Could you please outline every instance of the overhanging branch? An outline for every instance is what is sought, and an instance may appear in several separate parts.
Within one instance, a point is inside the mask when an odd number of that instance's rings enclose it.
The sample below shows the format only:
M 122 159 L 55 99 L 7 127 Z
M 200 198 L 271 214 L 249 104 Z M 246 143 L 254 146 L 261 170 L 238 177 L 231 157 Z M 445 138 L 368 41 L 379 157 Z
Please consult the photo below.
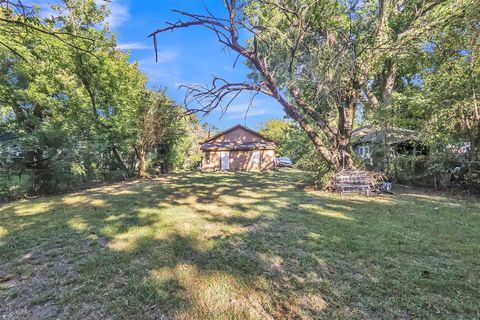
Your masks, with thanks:
M 183 85 L 179 87 L 187 90 L 187 92 L 184 101 L 189 113 L 208 113 L 218 108 L 224 113 L 239 94 L 245 92 L 263 93 L 269 95 L 271 94 L 265 86 L 264 84 L 258 84 L 246 82 L 231 83 L 224 79 L 215 76 L 210 87 L 199 85 L 191 85 L 193 86 Z M 189 106 L 194 103 L 201 107 L 190 108 Z

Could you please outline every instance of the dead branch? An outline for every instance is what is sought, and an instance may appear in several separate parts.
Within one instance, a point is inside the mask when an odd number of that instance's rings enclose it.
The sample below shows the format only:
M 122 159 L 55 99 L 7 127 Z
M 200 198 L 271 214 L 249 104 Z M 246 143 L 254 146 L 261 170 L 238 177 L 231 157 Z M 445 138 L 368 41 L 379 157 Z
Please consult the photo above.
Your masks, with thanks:
M 210 87 L 200 85 L 190 86 L 180 86 L 186 89 L 185 104 L 187 108 L 193 101 L 201 107 L 188 109 L 190 113 L 197 112 L 207 113 L 217 108 L 221 109 L 223 114 L 240 93 L 247 91 L 265 94 L 275 99 L 283 108 L 286 114 L 296 121 L 310 138 L 323 157 L 330 163 L 338 163 L 337 155 L 326 147 L 324 141 L 317 131 L 316 127 L 310 124 L 301 108 L 297 105 L 288 101 L 283 95 L 282 91 L 278 86 L 274 77 L 274 70 L 270 70 L 268 66 L 267 57 L 260 57 L 257 51 L 256 30 L 251 31 L 254 38 L 253 50 L 239 43 L 238 26 L 248 29 L 243 23 L 239 23 L 236 0 L 225 0 L 226 7 L 228 12 L 228 19 L 214 17 L 210 12 L 208 15 L 194 14 L 176 10 L 185 20 L 180 20 L 174 23 L 167 23 L 166 27 L 155 30 L 147 37 L 154 37 L 154 52 L 158 52 L 156 36 L 160 33 L 193 26 L 201 26 L 214 32 L 217 36 L 219 42 L 239 55 L 250 61 L 263 80 L 260 84 L 247 82 L 233 83 L 215 76 Z M 331 133 L 327 130 L 326 122 L 322 121 L 318 126 L 331 138 Z
M 179 87 L 187 90 L 187 91 L 184 101 L 189 113 L 208 113 L 218 108 L 221 109 L 222 115 L 226 112 L 231 104 L 240 93 L 245 92 L 263 93 L 269 95 L 271 94 L 265 86 L 264 84 L 258 84 L 245 82 L 233 83 L 219 77 L 214 77 L 211 86 L 207 87 L 202 85 L 195 85 L 191 86 L 185 85 Z M 200 105 L 200 108 L 192 108 L 188 107 L 193 103 Z

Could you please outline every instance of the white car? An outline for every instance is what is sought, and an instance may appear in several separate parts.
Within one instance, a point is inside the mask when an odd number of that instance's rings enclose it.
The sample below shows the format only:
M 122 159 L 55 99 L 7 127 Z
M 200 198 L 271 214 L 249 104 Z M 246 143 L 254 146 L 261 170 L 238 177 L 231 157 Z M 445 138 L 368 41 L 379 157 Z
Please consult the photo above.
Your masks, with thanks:
M 290 158 L 286 157 L 277 157 L 276 162 L 277 160 L 277 166 L 280 167 L 291 167 L 293 164 Z

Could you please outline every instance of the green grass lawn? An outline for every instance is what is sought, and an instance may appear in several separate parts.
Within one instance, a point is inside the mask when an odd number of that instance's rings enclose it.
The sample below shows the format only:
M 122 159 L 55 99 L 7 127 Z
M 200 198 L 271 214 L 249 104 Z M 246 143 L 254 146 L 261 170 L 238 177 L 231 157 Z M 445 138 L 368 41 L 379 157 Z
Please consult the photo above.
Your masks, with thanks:
M 197 173 L 173 174 L 159 179 L 121 183 L 71 194 L 11 203 L 0 207 L 0 319 L 136 319 L 469 319 L 480 318 L 480 202 L 476 200 L 437 196 L 413 190 L 379 197 L 344 196 L 304 190 L 305 173 L 293 170 L 267 173 Z

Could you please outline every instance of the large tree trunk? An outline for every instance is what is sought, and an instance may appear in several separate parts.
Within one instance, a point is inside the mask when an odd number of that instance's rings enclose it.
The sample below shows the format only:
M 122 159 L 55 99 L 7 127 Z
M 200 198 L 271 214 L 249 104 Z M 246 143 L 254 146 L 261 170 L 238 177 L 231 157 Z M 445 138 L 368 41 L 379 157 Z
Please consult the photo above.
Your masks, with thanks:
M 297 122 L 310 139 L 321 157 L 336 171 L 340 171 L 344 166 L 346 170 L 355 168 L 351 155 L 350 138 L 353 125 L 353 118 L 355 114 L 355 101 L 349 104 L 346 112 L 344 111 L 339 112 L 338 127 L 343 129 L 335 132 L 328 125 L 325 120 L 320 117 L 316 111 L 311 108 L 307 102 L 302 99 L 296 86 L 291 85 L 289 91 L 296 104 L 296 105 L 286 100 L 280 93 L 275 85 L 273 78 L 271 76 L 259 62 L 258 69 L 263 71 L 264 77 L 267 79 L 268 87 L 271 93 L 270 96 L 277 100 L 283 107 L 286 114 Z M 317 128 L 310 124 L 307 120 L 305 116 L 300 110 L 303 110 L 312 117 Z M 320 132 L 326 136 L 327 144 L 321 137 Z M 348 123 L 344 123 L 347 119 Z
M 44 159 L 43 150 L 39 149 L 34 150 L 36 151 L 31 151 L 29 157 L 31 162 L 30 166 L 32 170 L 31 176 L 32 180 L 32 184 L 29 190 L 29 194 L 39 195 L 43 195 L 54 192 L 54 185 L 52 182 L 53 177 L 52 174 L 51 169 L 48 164 L 48 159 Z
M 470 148 L 469 159 L 470 161 L 474 161 L 476 160 L 477 148 L 478 148 L 477 141 L 478 136 L 477 138 L 475 135 L 470 135 L 470 139 L 469 137 L 470 143 Z
M 352 154 L 352 150 L 349 138 L 340 138 L 338 147 L 336 151 L 336 157 L 338 158 L 338 162 L 337 160 L 338 165 L 335 169 L 337 170 L 335 171 L 346 170 L 355 170 L 356 168 L 353 159 Z
M 338 121 L 337 140 L 336 147 L 337 157 L 339 157 L 339 165 L 336 169 L 337 171 L 345 169 L 348 170 L 355 170 L 355 165 L 353 159 L 353 151 L 351 147 L 351 137 L 355 119 L 357 98 L 358 96 L 358 90 L 352 88 L 347 94 L 343 103 L 339 104 L 337 109 L 338 113 Z M 353 86 L 355 87 L 355 82 Z
M 146 168 L 146 154 L 145 150 L 143 146 L 139 146 L 141 147 L 135 148 L 135 150 L 136 154 L 139 161 L 139 176 L 143 178 L 149 178 L 150 176 L 147 171 Z

